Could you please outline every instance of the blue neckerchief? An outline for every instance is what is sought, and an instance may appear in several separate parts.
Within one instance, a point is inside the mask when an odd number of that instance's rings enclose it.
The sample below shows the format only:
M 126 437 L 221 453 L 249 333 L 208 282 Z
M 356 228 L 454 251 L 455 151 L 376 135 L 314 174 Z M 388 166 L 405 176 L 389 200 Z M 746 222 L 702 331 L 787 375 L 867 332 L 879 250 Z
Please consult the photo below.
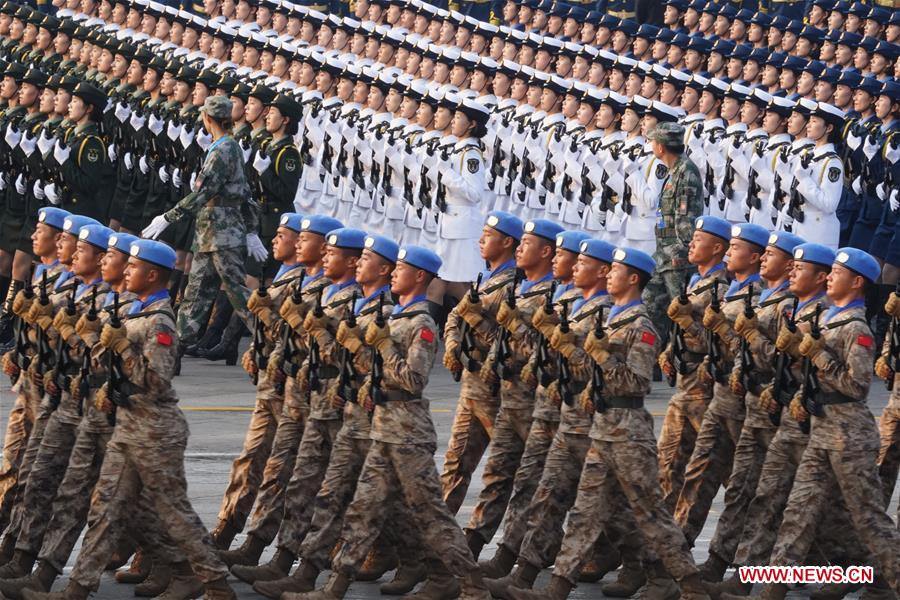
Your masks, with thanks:
M 573 317 L 581 310 L 583 306 L 596 298 L 608 295 L 608 293 L 605 289 L 600 291 L 596 292 L 586 299 L 582 297 L 577 298 L 572 304 L 571 313 L 570 313 Z
M 727 299 L 735 295 L 751 284 L 760 281 L 760 276 L 757 272 L 747 277 L 744 281 L 733 280 L 731 283 L 725 294 L 725 298 Z
M 305 289 L 313 282 L 323 277 L 324 275 L 324 268 L 312 276 L 308 275 L 304 278 L 301 288 L 301 290 Z
M 786 280 L 774 288 L 766 288 L 761 291 L 759 298 L 759 303 L 761 303 L 777 292 L 781 291 L 785 289 L 789 286 L 789 280 Z
M 105 295 L 103 303 L 101 308 L 106 308 L 112 305 L 113 305 L 114 299 L 115 294 L 111 291 Z
M 386 297 L 390 297 L 390 285 L 384 285 L 368 296 L 358 299 L 357 300 L 354 306 L 354 314 L 359 315 L 365 305 L 373 299 L 377 298 L 381 293 L 385 293 Z
M 132 303 L 127 315 L 132 315 L 141 312 L 146 307 L 158 301 L 166 299 L 166 301 L 170 297 L 168 289 L 162 289 L 152 294 L 144 301 L 137 299 Z
M 798 303 L 797 313 L 799 313 L 801 309 L 812 303 L 817 301 L 825 296 L 825 291 L 819 293 L 811 298 L 805 301 Z
M 710 268 L 705 274 L 696 273 L 692 276 L 689 283 L 689 287 L 692 288 L 698 281 L 707 276 L 717 271 L 721 270 L 725 268 L 724 261 Z
M 632 307 L 637 306 L 643 303 L 640 298 L 623 305 L 613 305 L 610 310 L 608 316 L 607 321 L 608 325 L 616 316 Z
M 227 134 L 212 143 L 208 148 L 206 152 L 206 158 L 210 155 L 214 149 L 220 145 L 227 139 L 231 138 L 231 136 Z
M 301 263 L 291 264 L 283 263 L 279 268 L 273 281 L 278 281 L 287 273 L 293 270 L 303 266 Z
M 423 294 L 415 297 L 407 303 L 402 305 L 398 304 L 394 306 L 392 311 L 392 315 L 396 315 L 404 311 L 406 308 L 419 302 L 423 302 L 427 300 L 427 296 Z
M 65 270 L 60 273 L 60 276 L 56 280 L 53 286 L 53 290 L 57 289 L 67 281 L 73 277 L 74 277 L 74 273 L 69 270 Z
M 500 265 L 494 269 L 485 269 L 482 273 L 482 283 L 486 282 L 492 277 L 505 271 L 515 267 L 515 259 L 510 259 Z
M 59 260 L 57 259 L 48 265 L 41 263 L 35 269 L 33 278 L 33 282 L 39 283 L 42 277 L 43 273 L 49 269 L 54 267 L 59 264 Z
M 83 294 L 88 291 L 89 288 L 102 282 L 102 278 L 100 277 L 89 283 L 82 283 L 78 285 L 76 292 L 75 298 L 80 299 Z
M 857 299 L 852 301 L 845 306 L 840 307 L 832 305 L 825 314 L 823 323 L 827 323 L 836 316 L 845 310 L 857 308 L 865 308 L 865 299 Z
M 570 290 L 574 287 L 574 283 L 569 283 L 565 284 L 559 284 L 556 289 L 553 296 L 552 300 L 555 302 L 564 294 Z
M 328 301 L 336 293 L 356 283 L 355 278 L 346 282 L 337 284 L 332 284 L 328 286 L 325 291 L 325 300 Z
M 534 281 L 526 279 L 522 281 L 520 285 L 519 294 L 523 294 L 528 292 L 531 288 L 543 282 L 548 281 L 552 279 L 552 272 L 549 272 L 542 277 Z

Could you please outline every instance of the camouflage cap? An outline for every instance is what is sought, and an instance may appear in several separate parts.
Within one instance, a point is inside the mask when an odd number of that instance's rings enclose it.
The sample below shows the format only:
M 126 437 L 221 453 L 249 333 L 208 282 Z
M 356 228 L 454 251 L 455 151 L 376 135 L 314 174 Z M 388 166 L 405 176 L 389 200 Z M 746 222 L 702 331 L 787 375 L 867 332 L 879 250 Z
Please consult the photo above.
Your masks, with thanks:
M 663 122 L 658 124 L 648 135 L 649 139 L 653 141 L 658 141 L 665 146 L 676 146 L 684 144 L 685 129 L 681 124 L 673 122 Z
M 201 110 L 212 118 L 217 119 L 230 119 L 232 112 L 232 102 L 228 97 L 217 95 L 207 97 Z

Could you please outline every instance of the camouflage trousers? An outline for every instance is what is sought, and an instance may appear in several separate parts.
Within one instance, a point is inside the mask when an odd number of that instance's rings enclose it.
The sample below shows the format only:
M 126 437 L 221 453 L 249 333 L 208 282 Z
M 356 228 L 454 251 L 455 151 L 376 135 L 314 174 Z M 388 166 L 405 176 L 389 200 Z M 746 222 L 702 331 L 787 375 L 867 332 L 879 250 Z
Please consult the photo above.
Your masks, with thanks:
M 116 546 L 120 534 L 135 514 L 148 513 L 139 508 L 143 499 L 159 519 L 160 527 L 181 550 L 198 577 L 205 583 L 227 577 L 228 571 L 215 552 L 208 532 L 188 500 L 184 463 L 185 441 L 158 446 L 146 443 L 128 443 L 114 438 L 109 442 L 88 518 L 88 530 L 71 576 L 74 581 L 91 590 L 96 590 L 105 567 Z
M 532 424 L 533 408 L 519 409 L 500 408 L 493 432 L 489 454 L 482 477 L 483 487 L 470 520 L 465 528 L 466 532 L 475 532 L 486 542 L 490 541 L 503 519 L 514 485 L 515 475 L 521 463 Z
M 705 414 L 691 457 L 685 470 L 684 482 L 674 513 L 676 522 L 681 526 L 688 541 L 692 545 L 702 530 L 714 499 L 719 489 L 729 479 L 736 445 L 740 437 L 743 421 L 717 415 L 708 410 Z
M 768 448 L 777 431 L 773 428 L 753 427 L 745 424 L 742 430 L 734 452 L 733 464 L 725 491 L 725 505 L 717 522 L 715 532 L 710 543 L 710 552 L 731 563 L 741 538 L 750 503 L 754 498 Z
M 678 375 L 678 390 L 669 402 L 664 418 L 658 441 L 660 483 L 666 507 L 673 513 L 683 486 L 685 470 L 693 452 L 709 399 L 699 394 L 706 389 L 694 372 L 685 376 Z
M 235 312 L 252 331 L 252 318 L 246 306 L 251 291 L 244 284 L 246 275 L 244 264 L 246 250 L 242 248 L 230 248 L 209 252 L 197 252 L 193 254 L 190 273 L 177 318 L 177 331 L 181 345 L 186 346 L 195 343 L 201 329 L 208 319 L 213 304 L 221 284 Z
M 482 381 L 479 374 L 463 370 L 461 379 L 460 394 L 447 448 L 441 477 L 444 500 L 452 514 L 456 514 L 464 501 L 473 475 L 491 440 L 495 421 L 499 410 L 499 398 L 491 394 L 490 386 Z
M 698 572 L 684 536 L 664 504 L 659 484 L 657 451 L 653 441 L 605 442 L 592 439 L 578 486 L 576 502 L 569 514 L 566 534 L 555 563 L 554 574 L 576 584 L 583 565 L 592 555 L 594 545 L 599 536 L 609 528 L 612 521 L 621 518 L 618 509 L 622 507 L 621 497 L 626 500 L 641 536 L 648 548 L 664 565 L 667 570 L 677 581 Z
M 667 313 L 668 307 L 672 299 L 680 295 L 688 269 L 671 269 L 673 270 L 657 271 L 650 280 L 644 290 L 643 295 L 644 302 L 647 306 L 648 313 L 661 337 L 661 347 L 665 347 L 671 327 L 671 322 Z
M 309 409 L 292 400 L 288 400 L 297 388 L 295 378 L 288 378 L 285 384 L 285 398 L 272 445 L 272 449 L 264 466 L 262 481 L 257 494 L 256 505 L 250 523 L 249 531 L 265 530 L 269 536 L 268 542 L 272 541 L 277 533 L 284 511 L 284 494 L 295 463 L 309 413 Z
M 39 553 L 39 558 L 49 563 L 58 572 L 62 572 L 86 523 L 91 502 L 92 493 L 98 480 L 111 432 L 99 433 L 90 430 L 86 427 L 79 427 L 69 463 L 53 504 L 52 515 L 48 520 L 44 514 L 34 525 L 32 529 L 40 529 L 43 539 L 42 546 L 23 547 L 24 535 L 19 538 L 17 546 L 31 553 Z M 39 538 L 36 531 L 28 536 L 28 542 L 37 542 Z
M 883 488 L 885 506 L 889 506 L 900 468 L 900 409 L 887 407 L 882 414 L 879 425 L 881 445 L 878 457 L 879 473 Z M 898 526 L 900 526 L 900 507 L 898 507 Z
M 263 479 L 264 470 L 272 450 L 276 433 L 283 408 L 284 395 L 276 394 L 274 387 L 269 381 L 264 371 L 260 371 L 258 381 L 255 406 L 246 432 L 242 451 L 232 464 L 229 482 L 224 494 L 218 517 L 219 523 L 227 523 L 239 530 L 243 529 L 250 515 Z
M 64 422 L 57 417 L 58 413 L 53 413 L 48 420 L 42 439 L 24 487 L 24 492 L 21 504 L 22 510 L 14 513 L 15 519 L 10 523 L 9 531 L 17 538 L 16 549 L 36 555 L 40 549 L 55 497 L 67 470 L 75 443 L 78 427 Z
M 429 444 L 417 445 L 390 444 L 374 440 L 359 477 L 355 494 L 345 514 L 339 549 L 333 560 L 334 570 L 351 576 L 357 572 L 380 533 L 388 517 L 396 513 L 396 507 L 402 502 L 415 522 L 428 556 L 438 556 L 450 573 L 467 580 L 478 568 L 467 545 L 465 537 L 441 497 L 441 486 L 434 460 L 434 446 Z
M 802 564 L 812 546 L 821 519 L 837 495 L 842 496 L 848 510 L 853 528 L 872 556 L 876 568 L 896 593 L 900 591 L 900 534 L 883 506 L 882 484 L 879 478 L 876 452 L 856 450 L 828 450 L 807 446 L 801 459 L 772 554 L 771 564 L 790 566 Z
M 302 543 L 309 529 L 315 503 L 315 498 L 321 487 L 328 465 L 334 441 L 341 427 L 341 420 L 320 420 L 311 418 L 307 421 L 290 479 L 285 489 L 285 497 L 283 517 L 277 530 L 263 528 L 264 535 L 259 535 L 261 530 L 255 530 L 253 534 L 270 543 L 277 533 L 279 547 L 286 549 L 295 555 L 299 555 Z
M 2 462 L 0 466 L 0 532 L 7 527 L 12 511 L 13 500 L 24 481 L 19 478 L 20 471 L 37 414 L 39 399 L 26 373 L 22 373 L 13 390 L 17 395 L 9 414 L 4 439 Z

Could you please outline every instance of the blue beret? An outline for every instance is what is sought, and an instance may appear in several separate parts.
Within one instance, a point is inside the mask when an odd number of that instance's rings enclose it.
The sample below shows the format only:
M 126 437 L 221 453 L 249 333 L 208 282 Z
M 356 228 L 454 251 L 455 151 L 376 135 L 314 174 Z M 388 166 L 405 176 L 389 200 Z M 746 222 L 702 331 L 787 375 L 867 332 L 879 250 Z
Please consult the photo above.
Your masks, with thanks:
M 773 18 L 766 13 L 760 12 L 755 12 L 750 22 L 753 24 L 760 25 L 761 27 L 768 28 L 772 24 Z
M 641 271 L 651 276 L 653 275 L 655 267 L 655 260 L 648 254 L 642 251 L 636 249 L 623 247 L 619 247 L 614 250 L 612 260 L 616 263 L 620 263 Z
M 621 20 L 617 29 L 626 35 L 630 37 L 634 37 L 638 31 L 639 25 L 638 23 L 630 19 L 625 18 Z
M 880 41 L 875 47 L 873 51 L 875 53 L 883 56 L 890 61 L 894 61 L 900 54 L 900 47 L 896 44 L 885 41 Z
M 888 24 L 893 25 L 900 24 L 900 11 L 894 10 L 891 15 L 888 21 Z
M 99 224 L 89 224 L 79 228 L 78 238 L 79 240 L 90 244 L 104 251 L 108 249 L 110 236 L 115 232 L 111 229 Z
M 695 230 L 700 231 L 714 235 L 728 242 L 731 237 L 731 224 L 724 219 L 713 216 L 700 216 L 695 221 Z
M 729 56 L 733 52 L 735 47 L 735 43 L 729 40 L 723 39 L 725 38 L 721 38 L 714 42 L 710 52 L 718 53 L 724 56 Z
M 882 25 L 887 24 L 892 15 L 894 11 L 890 11 L 884 8 L 876 7 L 872 7 L 865 19 L 873 20 Z
M 804 239 L 793 233 L 782 231 L 778 231 L 770 234 L 768 240 L 768 246 L 776 248 L 784 252 L 789 255 L 793 256 L 794 249 L 804 243 Z
M 886 96 L 890 98 L 892 102 L 900 102 L 900 83 L 892 80 L 888 80 L 884 82 L 880 95 Z
M 435 275 L 439 272 L 442 262 L 441 258 L 433 251 L 420 246 L 410 245 L 406 245 L 399 249 L 397 260 Z
M 850 7 L 849 14 L 860 17 L 864 17 L 868 14 L 869 10 L 869 6 L 859 1 L 853 3 Z
M 740 9 L 735 16 L 735 19 L 744 23 L 750 23 L 752 19 L 754 14 L 752 10 L 746 9 Z
M 837 42 L 840 45 L 844 45 L 848 46 L 854 50 L 859 45 L 863 38 L 863 35 L 853 32 L 843 32 Z
M 837 84 L 840 85 L 844 85 L 854 89 L 861 83 L 862 77 L 856 70 L 844 69 L 839 78 Z
M 751 45 L 745 44 L 736 44 L 729 56 L 729 58 L 732 58 L 740 60 L 747 60 L 750 56 L 753 49 Z
M 774 16 L 770 25 L 773 28 L 783 31 L 788 25 L 790 21 L 786 16 L 782 15 Z
M 77 237 L 81 227 L 94 224 L 99 225 L 100 223 L 94 219 L 86 216 L 72 214 L 65 218 L 63 227 L 63 231 L 73 236 Z
M 666 28 L 661 28 L 658 33 L 657 39 L 665 43 L 671 43 L 675 36 L 675 32 L 670 29 Z
M 822 29 L 808 25 L 801 30 L 799 36 L 807 39 L 816 44 L 820 44 L 824 39 L 826 31 Z
M 504 234 L 517 240 L 521 240 L 523 232 L 524 224 L 520 218 L 508 212 L 496 210 L 489 213 L 484 224 Z
M 736 16 L 739 10 L 729 2 L 720 8 L 719 15 L 723 16 L 729 20 L 733 20 Z
M 597 260 L 611 264 L 616 247 L 608 242 L 602 240 L 589 238 L 581 241 L 579 245 L 579 253 Z
M 52 227 L 63 231 L 65 219 L 70 216 L 70 212 L 54 207 L 44 207 L 39 210 L 38 221 Z
M 650 24 L 642 24 L 638 30 L 635 36 L 645 39 L 652 39 L 656 37 L 659 32 L 659 28 L 654 25 Z
M 804 243 L 795 247 L 793 253 L 794 259 L 798 261 L 813 263 L 829 267 L 834 263 L 835 253 L 831 248 L 817 243 Z
M 873 283 L 877 280 L 881 273 L 881 268 L 877 260 L 872 256 L 866 252 L 856 248 L 846 247 L 837 250 L 834 262 L 843 266 L 866 278 Z
M 365 242 L 365 248 L 381 256 L 385 259 L 392 263 L 396 263 L 399 250 L 399 245 L 391 239 L 381 235 L 374 234 L 366 237 Z
M 167 245 L 159 241 L 143 239 L 138 239 L 131 244 L 130 253 L 131 256 L 145 262 L 170 270 L 174 268 L 176 259 L 175 251 Z
M 563 231 L 563 227 L 557 223 L 546 219 L 534 219 L 525 223 L 524 228 L 524 233 L 541 237 L 555 244 L 556 236 Z
M 665 0 L 665 4 L 673 7 L 681 11 L 685 10 L 688 6 L 688 0 Z
M 327 235 L 327 243 L 332 246 L 338 248 L 360 250 L 364 248 L 365 240 L 367 235 L 363 230 L 352 228 L 339 228 L 330 231 Z
M 794 56 L 788 56 L 785 60 L 781 68 L 783 69 L 787 69 L 799 74 L 804 70 L 808 63 L 808 61 L 802 58 Z
M 763 248 L 767 245 L 769 237 L 769 231 L 762 226 L 750 223 L 734 224 L 731 229 L 731 237 L 734 239 L 739 239 L 756 245 Z
M 869 36 L 864 36 L 862 40 L 858 46 L 869 53 L 874 52 L 879 40 L 873 37 Z
M 872 76 L 864 76 L 856 89 L 858 89 L 866 92 L 873 96 L 878 96 L 882 87 L 882 83 Z
M 767 64 L 775 67 L 780 69 L 783 64 L 787 58 L 787 54 L 780 52 L 772 52 L 769 57 Z
M 338 220 L 330 216 L 318 215 L 314 215 L 306 217 L 302 220 L 301 227 L 301 232 L 310 232 L 325 236 L 332 230 L 342 228 L 343 224 Z
M 582 241 L 587 239 L 591 236 L 583 231 L 570 230 L 560 232 L 556 237 L 556 247 L 578 254 L 580 251 L 580 245 Z
M 795 34 L 799 34 L 802 30 L 804 26 L 802 20 L 794 19 L 790 20 L 784 30 Z
M 712 43 L 701 35 L 692 35 L 687 48 L 690 50 L 695 50 L 703 54 L 707 54 L 712 47 Z
M 761 65 L 765 65 L 768 60 L 770 52 L 766 49 L 762 48 L 754 48 L 747 57 L 747 60 L 751 60 Z
M 280 226 L 298 233 L 302 232 L 302 224 L 304 217 L 297 213 L 289 212 L 291 213 L 283 213 L 280 220 L 279 225 Z
M 840 78 L 841 74 L 841 70 L 835 67 L 828 67 L 821 71 L 816 77 L 819 81 L 823 81 L 833 86 L 837 84 Z
M 682 33 L 677 33 L 673 38 L 671 44 L 676 46 L 682 49 L 686 49 L 690 46 L 691 37 L 686 34 Z
M 131 244 L 139 239 L 138 237 L 127 233 L 119 232 L 113 232 L 108 239 L 108 248 L 117 250 L 126 255 L 130 255 L 130 248 Z

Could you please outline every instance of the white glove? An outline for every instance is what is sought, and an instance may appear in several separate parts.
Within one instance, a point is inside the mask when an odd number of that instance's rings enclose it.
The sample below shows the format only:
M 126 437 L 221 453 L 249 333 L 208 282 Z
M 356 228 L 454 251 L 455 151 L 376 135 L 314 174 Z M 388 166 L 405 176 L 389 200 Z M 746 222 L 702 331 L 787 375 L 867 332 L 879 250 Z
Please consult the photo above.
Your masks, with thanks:
M 879 199 L 883 201 L 885 200 L 886 196 L 886 190 L 884 184 L 885 183 L 880 183 L 876 185 L 876 194 Z
M 900 198 L 898 198 L 898 190 L 895 189 L 891 192 L 889 201 L 890 205 L 892 211 L 897 211 L 900 207 Z
M 58 141 L 54 147 L 53 154 L 54 158 L 60 166 L 64 164 L 69 157 L 71 151 L 70 148 L 64 146 Z
M 158 118 L 152 113 L 149 115 L 148 126 L 149 130 L 155 135 L 159 135 L 163 128 L 164 121 Z
M 116 145 L 114 144 L 110 144 L 108 148 L 108 152 L 107 152 L 110 162 L 115 163 L 117 159 Z
M 172 182 L 173 186 L 180 187 L 182 186 L 182 180 L 181 173 L 180 169 L 177 168 L 173 170 L 172 177 Z
M 261 153 L 257 152 L 254 158 L 253 162 L 253 166 L 256 171 L 261 174 L 268 168 L 271 163 L 271 158 L 262 155 Z
M 55 184 L 51 183 L 44 188 L 46 199 L 50 201 L 54 205 L 60 205 L 60 199 L 58 193 L 57 193 Z
M 20 195 L 24 195 L 26 191 L 26 187 L 24 177 L 22 174 L 19 174 L 15 181 L 15 188 L 16 192 Z
M 179 138 L 181 144 L 184 149 L 188 148 L 192 142 L 194 138 L 194 133 L 190 130 L 186 128 L 182 128 Z
M 197 173 L 195 171 L 193 174 L 192 172 L 189 182 L 189 186 L 188 186 L 191 191 L 197 191 L 196 186 Z
M 20 147 L 23 151 L 25 153 L 26 157 L 30 157 L 34 152 L 36 148 L 37 142 L 36 138 L 25 135 L 22 138 L 20 142 Z
M 133 161 L 132 156 L 130 152 L 126 152 L 123 158 L 123 159 L 126 169 L 131 170 L 133 167 Z
M 138 165 L 141 173 L 143 174 L 147 174 L 149 170 L 149 165 L 147 164 L 146 157 L 142 155 L 139 160 L 139 161 Z
M 861 176 L 857 176 L 851 183 L 851 187 L 854 193 L 858 194 L 858 195 L 862 193 Z
M 38 149 L 40 150 L 42 155 L 46 158 L 53 146 L 55 138 L 51 137 L 47 137 L 43 134 L 38 138 L 37 145 Z
M 251 148 L 252 147 L 248 146 L 245 147 L 243 142 L 241 142 L 240 145 L 243 156 L 243 160 L 245 164 L 249 161 L 249 159 L 251 152 Z
M 169 182 L 169 176 L 165 166 L 161 166 L 158 171 L 158 175 L 160 180 L 165 184 Z
M 4 191 L 7 187 L 7 174 L 3 173 L 4 174 L 0 174 L 0 191 Z
M 208 133 L 202 127 L 197 133 L 196 140 L 201 149 L 205 151 L 212 143 L 212 135 Z
M 871 136 L 866 136 L 863 146 L 863 152 L 866 157 L 870 160 L 878 153 L 879 149 L 879 144 L 870 142 Z
M 114 115 L 122 124 L 128 119 L 131 114 L 131 111 L 127 104 L 120 102 L 115 105 L 114 110 Z
M 173 122 L 169 122 L 167 126 L 167 137 L 173 142 L 179 139 L 182 131 L 182 126 L 176 126 Z
M 258 261 L 262 261 L 266 260 L 268 256 L 268 252 L 257 234 L 253 233 L 247 234 L 246 239 L 248 253 L 250 257 Z
M 141 235 L 145 238 L 150 239 L 156 239 L 166 230 L 170 223 L 165 217 L 164 215 L 157 215 L 148 226 L 144 228 Z
M 136 112 L 131 114 L 129 122 L 134 131 L 138 131 L 143 128 L 146 121 L 146 117 L 140 116 Z
M 854 151 L 859 148 L 860 144 L 862 143 L 862 139 L 856 136 L 853 131 L 854 127 L 850 127 L 847 136 L 846 140 L 849 147 Z
M 900 157 L 900 146 L 893 148 L 889 142 L 885 153 L 885 157 L 891 164 L 895 164 Z
M 36 199 L 40 200 L 44 200 L 46 196 L 43 187 L 43 183 L 39 180 L 34 183 L 32 190 L 34 195 Z
M 13 148 L 18 145 L 21 139 L 22 135 L 11 123 L 7 127 L 4 138 L 9 147 Z

